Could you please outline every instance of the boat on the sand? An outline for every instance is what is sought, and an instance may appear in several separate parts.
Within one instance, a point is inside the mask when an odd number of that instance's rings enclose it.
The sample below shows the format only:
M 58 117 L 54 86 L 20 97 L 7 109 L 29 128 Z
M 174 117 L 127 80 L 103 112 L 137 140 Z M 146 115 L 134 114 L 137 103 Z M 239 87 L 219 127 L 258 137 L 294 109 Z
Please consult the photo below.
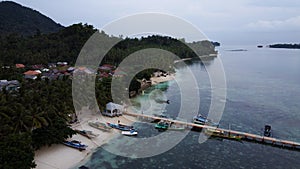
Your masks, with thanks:
M 99 122 L 89 122 L 88 124 L 92 127 L 93 127 L 100 130 L 109 132 L 110 130 L 111 132 L 111 127 L 107 126 L 105 123 Z
M 91 131 L 85 130 L 78 130 L 76 129 L 75 131 L 80 134 L 90 139 L 94 138 L 98 136 L 100 135 L 98 134 L 96 134 Z
M 86 149 L 88 146 L 84 144 L 83 145 L 80 141 L 74 140 L 70 141 L 64 141 L 63 143 L 64 145 L 80 150 L 78 151 L 86 150 Z

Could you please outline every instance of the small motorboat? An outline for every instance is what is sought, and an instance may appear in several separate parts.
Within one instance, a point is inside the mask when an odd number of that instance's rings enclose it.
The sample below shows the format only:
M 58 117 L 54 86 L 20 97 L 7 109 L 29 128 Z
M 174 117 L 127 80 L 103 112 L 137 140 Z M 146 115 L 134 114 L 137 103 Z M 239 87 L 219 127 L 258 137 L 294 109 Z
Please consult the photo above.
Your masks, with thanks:
M 219 125 L 218 123 L 214 123 L 212 120 L 208 119 L 200 114 L 198 115 L 193 117 L 193 123 L 203 125 L 215 126 L 218 127 Z
M 269 137 L 271 136 L 271 126 L 269 125 L 265 125 L 264 134 L 264 136 Z
M 129 131 L 122 131 L 121 133 L 122 135 L 131 136 L 135 136 L 139 133 L 135 130 L 133 129 Z
M 209 123 L 208 122 L 207 118 L 203 116 L 200 114 L 198 115 L 193 117 L 193 123 L 198 124 L 205 125 L 205 123 Z
M 169 127 L 169 123 L 161 121 L 162 122 L 157 123 L 155 126 L 156 129 L 161 130 L 167 130 Z
M 86 150 L 86 149 L 88 146 L 84 144 L 83 144 L 79 141 L 75 140 L 71 140 L 73 141 L 64 141 L 63 144 L 70 147 L 78 149 L 79 151 Z

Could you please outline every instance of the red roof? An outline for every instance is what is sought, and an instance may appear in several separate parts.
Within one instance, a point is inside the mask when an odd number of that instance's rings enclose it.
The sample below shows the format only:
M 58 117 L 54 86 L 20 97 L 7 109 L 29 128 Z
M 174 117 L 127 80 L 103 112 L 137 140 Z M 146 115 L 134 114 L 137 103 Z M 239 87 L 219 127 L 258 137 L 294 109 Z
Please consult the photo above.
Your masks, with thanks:
M 16 64 L 16 68 L 25 68 L 25 65 L 23 64 Z
M 35 71 L 30 70 L 28 71 L 23 73 L 23 74 L 28 75 L 36 75 L 41 74 Z

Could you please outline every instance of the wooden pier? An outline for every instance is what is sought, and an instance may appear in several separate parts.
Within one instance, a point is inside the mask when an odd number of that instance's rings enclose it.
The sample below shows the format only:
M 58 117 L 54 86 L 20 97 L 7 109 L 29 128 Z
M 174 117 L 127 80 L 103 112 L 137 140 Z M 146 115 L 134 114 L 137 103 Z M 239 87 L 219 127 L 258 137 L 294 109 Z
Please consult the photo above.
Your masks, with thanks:
M 231 135 L 240 136 L 242 136 L 242 140 L 254 142 L 271 145 L 277 147 L 294 150 L 300 150 L 300 143 L 291 141 L 273 138 L 244 132 L 226 129 L 218 128 L 212 126 L 196 124 L 195 123 L 187 122 L 165 118 L 147 115 L 143 114 L 139 114 L 126 112 L 125 115 L 127 115 L 139 118 L 142 120 L 150 120 L 148 119 L 155 120 L 163 120 L 168 122 L 172 122 L 174 124 L 180 125 L 188 127 L 191 127 L 203 129 L 210 129 L 223 132 L 224 133 Z

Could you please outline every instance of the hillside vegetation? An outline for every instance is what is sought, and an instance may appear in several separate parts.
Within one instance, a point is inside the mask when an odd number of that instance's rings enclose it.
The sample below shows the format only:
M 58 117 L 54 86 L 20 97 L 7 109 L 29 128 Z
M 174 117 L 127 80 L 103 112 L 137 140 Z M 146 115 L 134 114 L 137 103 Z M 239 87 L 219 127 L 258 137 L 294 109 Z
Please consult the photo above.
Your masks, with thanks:
M 3 1 L 1 2 L 0 3 L 0 35 L 8 35 L 12 33 L 16 33 L 20 35 L 26 36 L 30 36 L 35 34 L 38 33 L 51 33 L 56 32 L 64 27 L 59 24 L 54 22 L 53 20 L 37 11 L 20 5 L 14 2 L 8 1 Z

